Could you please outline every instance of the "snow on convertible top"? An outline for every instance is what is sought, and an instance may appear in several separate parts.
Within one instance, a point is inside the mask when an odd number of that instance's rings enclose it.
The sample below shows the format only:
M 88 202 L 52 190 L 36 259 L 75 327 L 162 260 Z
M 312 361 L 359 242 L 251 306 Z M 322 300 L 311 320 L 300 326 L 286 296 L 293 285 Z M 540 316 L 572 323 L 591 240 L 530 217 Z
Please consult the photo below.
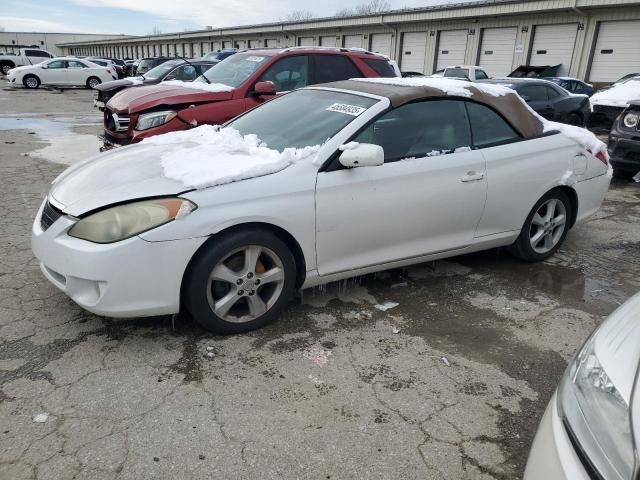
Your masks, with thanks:
M 185 187 L 199 189 L 276 173 L 303 159 L 313 156 L 320 149 L 319 145 L 299 149 L 287 148 L 281 152 L 269 148 L 253 134 L 242 136 L 236 129 L 229 127 L 221 129 L 217 126 L 205 125 L 186 131 L 171 132 L 143 140 L 143 144 L 165 145 L 170 148 L 160 157 L 165 177 L 183 183 Z
M 499 85 L 479 83 L 475 83 L 459 79 L 444 78 L 440 77 L 435 78 L 429 77 L 412 77 L 404 78 L 395 77 L 391 78 L 354 78 L 350 80 L 391 85 L 417 87 L 427 87 L 443 91 L 448 95 L 454 96 L 471 97 L 473 93 L 468 87 L 472 87 L 488 95 L 496 97 L 514 93 L 512 89 Z
M 186 82 L 179 80 L 169 80 L 167 81 L 163 81 L 158 85 L 165 86 L 175 86 L 216 93 L 227 92 L 233 91 L 234 87 L 219 83 L 209 83 L 197 81 L 190 82 Z

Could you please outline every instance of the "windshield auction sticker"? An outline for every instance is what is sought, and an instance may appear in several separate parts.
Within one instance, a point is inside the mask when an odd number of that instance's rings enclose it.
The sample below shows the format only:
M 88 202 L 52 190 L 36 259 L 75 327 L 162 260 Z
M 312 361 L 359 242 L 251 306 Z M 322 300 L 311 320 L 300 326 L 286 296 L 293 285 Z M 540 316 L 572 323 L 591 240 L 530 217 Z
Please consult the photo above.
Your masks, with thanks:
M 325 110 L 330 111 L 337 112 L 347 114 L 353 116 L 357 116 L 364 112 L 366 109 L 362 107 L 348 104 L 335 103 Z
M 260 63 L 261 62 L 265 59 L 265 57 L 257 56 L 250 56 L 245 59 L 248 61 Z

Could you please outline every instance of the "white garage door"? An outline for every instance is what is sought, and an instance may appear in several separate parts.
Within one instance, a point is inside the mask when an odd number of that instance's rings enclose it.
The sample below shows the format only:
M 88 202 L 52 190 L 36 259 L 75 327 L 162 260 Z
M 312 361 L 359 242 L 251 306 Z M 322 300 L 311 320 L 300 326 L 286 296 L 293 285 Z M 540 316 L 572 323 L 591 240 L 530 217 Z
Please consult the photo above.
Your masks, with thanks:
M 437 57 L 436 66 L 436 72 L 448 66 L 461 65 L 465 63 L 465 58 L 467 42 L 467 30 L 451 30 L 449 31 L 443 31 L 439 32 Z
M 345 34 L 343 43 L 345 48 L 361 48 L 362 46 L 362 35 L 346 35 Z
M 277 46 L 277 39 L 267 39 L 266 42 L 266 47 L 269 48 L 276 48 Z
M 483 29 L 482 36 L 482 44 L 480 53 L 479 66 L 483 67 L 491 77 L 502 76 L 508 75 L 512 70 L 512 66 L 515 47 L 517 29 L 513 27 L 505 28 L 493 28 Z
M 426 50 L 427 32 L 403 33 L 403 42 L 401 54 L 401 70 L 408 72 L 410 71 L 424 73 Z
M 391 57 L 392 34 L 371 34 L 371 51 L 383 54 Z
M 535 66 L 554 65 L 561 64 L 558 75 L 563 76 L 567 76 L 571 65 L 577 32 L 577 24 L 565 24 L 561 25 L 539 25 L 535 27 L 534 37 L 529 64 Z
M 319 36 L 320 46 L 329 47 L 336 47 L 336 38 L 335 34 L 330 36 Z
M 314 37 L 299 37 L 298 42 L 298 46 L 314 46 Z
M 246 40 L 238 40 L 236 41 L 237 47 L 238 49 L 243 50 L 247 48 L 247 44 Z
M 597 40 L 590 72 L 589 80 L 599 82 L 612 82 L 626 74 L 640 71 L 640 41 L 637 36 L 640 31 L 640 21 L 620 21 L 618 22 L 602 22 L 599 27 Z

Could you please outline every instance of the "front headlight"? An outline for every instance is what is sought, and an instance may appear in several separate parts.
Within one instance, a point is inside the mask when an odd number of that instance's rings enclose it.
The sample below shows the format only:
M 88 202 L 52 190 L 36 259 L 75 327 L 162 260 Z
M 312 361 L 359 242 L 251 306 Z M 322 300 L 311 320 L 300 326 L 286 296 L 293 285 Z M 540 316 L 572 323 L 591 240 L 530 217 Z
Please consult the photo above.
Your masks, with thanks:
M 576 440 L 588 459 L 603 478 L 609 479 L 632 480 L 634 471 L 635 461 L 629 406 L 613 384 L 596 356 L 594 334 L 585 345 L 568 369 L 560 385 L 558 399 L 558 405 L 562 416 L 572 432 Z
M 624 117 L 623 122 L 626 128 L 636 128 L 638 125 L 640 119 L 640 115 L 635 113 L 627 113 Z
M 144 130 L 163 125 L 171 120 L 177 116 L 177 113 L 174 111 L 157 111 L 159 112 L 154 112 L 140 115 L 137 122 L 135 129 L 138 130 Z
M 160 198 L 130 203 L 105 209 L 80 220 L 69 230 L 69 235 L 78 238 L 97 243 L 110 243 L 120 241 L 157 227 L 184 216 L 198 207 L 190 201 L 180 198 Z

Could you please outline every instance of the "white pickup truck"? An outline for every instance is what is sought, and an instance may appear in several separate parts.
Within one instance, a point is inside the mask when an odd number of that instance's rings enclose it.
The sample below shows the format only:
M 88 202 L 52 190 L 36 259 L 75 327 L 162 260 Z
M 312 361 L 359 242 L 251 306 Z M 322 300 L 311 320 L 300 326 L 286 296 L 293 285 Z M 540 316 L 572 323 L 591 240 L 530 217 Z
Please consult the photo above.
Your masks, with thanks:
M 28 65 L 34 65 L 40 63 L 45 60 L 54 57 L 54 55 L 47 51 L 35 48 L 19 48 L 19 55 L 0 55 L 0 69 L 3 74 L 7 75 L 8 71 L 16 67 Z
M 460 78 L 472 81 L 483 80 L 488 79 L 489 77 L 483 68 L 477 66 L 467 65 L 462 65 L 460 66 L 449 66 L 444 69 L 443 76 L 451 78 Z

